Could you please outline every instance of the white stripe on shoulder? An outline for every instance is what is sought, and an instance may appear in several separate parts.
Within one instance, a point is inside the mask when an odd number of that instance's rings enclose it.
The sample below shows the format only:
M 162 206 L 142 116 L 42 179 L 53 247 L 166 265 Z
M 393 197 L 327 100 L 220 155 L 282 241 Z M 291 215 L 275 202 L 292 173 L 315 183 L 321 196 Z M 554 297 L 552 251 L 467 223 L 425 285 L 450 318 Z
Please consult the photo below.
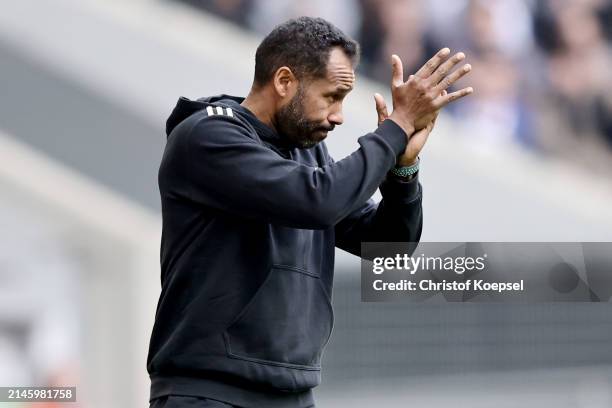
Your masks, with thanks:
M 234 117 L 233 110 L 229 107 L 224 109 L 223 107 L 219 106 L 207 106 L 206 109 L 207 115 L 209 116 L 222 115 L 220 116 Z

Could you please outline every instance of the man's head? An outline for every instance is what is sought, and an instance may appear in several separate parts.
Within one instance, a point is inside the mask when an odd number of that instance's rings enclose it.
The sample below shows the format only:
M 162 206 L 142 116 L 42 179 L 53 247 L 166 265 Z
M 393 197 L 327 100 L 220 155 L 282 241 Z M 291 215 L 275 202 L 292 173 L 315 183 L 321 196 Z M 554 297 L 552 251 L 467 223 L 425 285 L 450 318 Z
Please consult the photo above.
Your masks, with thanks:
M 342 103 L 345 96 L 352 90 L 355 78 L 354 70 L 359 58 L 359 45 L 330 23 L 320 18 L 300 17 L 277 26 L 260 44 L 256 53 L 255 75 L 253 88 L 256 92 L 264 90 L 264 94 L 270 99 L 269 106 L 272 111 L 271 119 L 277 131 L 298 146 L 304 148 L 311 147 L 324 139 L 329 131 L 343 122 L 342 111 Z

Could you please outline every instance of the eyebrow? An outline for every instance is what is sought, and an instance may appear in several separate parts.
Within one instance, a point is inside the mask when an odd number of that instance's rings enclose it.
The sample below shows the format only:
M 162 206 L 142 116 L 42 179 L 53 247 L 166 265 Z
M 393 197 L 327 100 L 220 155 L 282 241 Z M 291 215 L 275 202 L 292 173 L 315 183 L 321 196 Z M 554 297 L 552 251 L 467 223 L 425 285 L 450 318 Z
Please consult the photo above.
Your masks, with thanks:
M 349 93 L 349 92 L 353 90 L 353 88 L 352 86 L 348 88 L 337 88 L 331 91 L 325 93 L 325 96 L 340 95 L 345 95 Z

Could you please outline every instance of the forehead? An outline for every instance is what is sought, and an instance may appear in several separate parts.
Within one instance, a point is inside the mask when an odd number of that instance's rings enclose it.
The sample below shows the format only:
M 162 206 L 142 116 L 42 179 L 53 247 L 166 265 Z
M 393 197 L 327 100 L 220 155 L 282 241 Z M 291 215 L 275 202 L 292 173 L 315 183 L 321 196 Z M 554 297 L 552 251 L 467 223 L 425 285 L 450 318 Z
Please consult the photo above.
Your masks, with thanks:
M 334 48 L 330 53 L 327 68 L 326 76 L 320 80 L 325 83 L 325 86 L 338 90 L 349 91 L 353 88 L 355 80 L 355 74 L 353 68 L 351 59 L 339 48 Z

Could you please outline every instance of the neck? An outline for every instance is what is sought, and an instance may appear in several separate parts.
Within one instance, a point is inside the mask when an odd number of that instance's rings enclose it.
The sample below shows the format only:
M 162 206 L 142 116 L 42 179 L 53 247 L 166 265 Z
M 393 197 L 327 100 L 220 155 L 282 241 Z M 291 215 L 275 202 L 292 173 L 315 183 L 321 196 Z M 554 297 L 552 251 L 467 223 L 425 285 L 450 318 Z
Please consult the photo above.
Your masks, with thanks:
M 241 104 L 243 106 L 253 113 L 259 120 L 276 131 L 274 117 L 269 101 L 273 100 L 271 95 L 266 95 L 265 90 L 257 90 L 251 89 L 248 95 Z

